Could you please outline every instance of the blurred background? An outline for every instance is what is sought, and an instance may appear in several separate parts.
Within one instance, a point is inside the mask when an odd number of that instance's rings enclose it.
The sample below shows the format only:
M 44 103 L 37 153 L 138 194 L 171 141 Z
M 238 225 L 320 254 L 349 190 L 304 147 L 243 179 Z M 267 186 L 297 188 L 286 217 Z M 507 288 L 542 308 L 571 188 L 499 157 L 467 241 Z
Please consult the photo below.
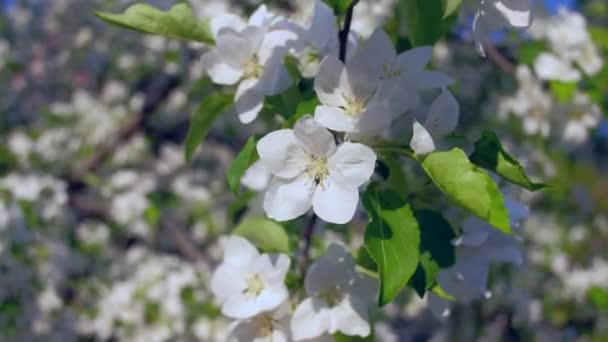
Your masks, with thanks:
M 200 59 L 206 47 L 126 31 L 106 24 L 94 16 L 95 11 L 121 12 L 134 1 L 112 0 L 0 0 L 0 341 L 223 341 L 228 323 L 221 315 L 207 289 L 210 272 L 221 258 L 220 237 L 230 231 L 241 217 L 252 194 L 237 198 L 229 191 L 225 178 L 227 168 L 250 134 L 268 128 L 264 120 L 245 127 L 233 116 L 222 116 L 191 163 L 184 162 L 182 144 L 195 106 L 216 88 L 206 77 Z M 433 67 L 445 71 L 456 80 L 454 91 L 461 106 L 461 118 L 455 139 L 472 142 L 486 126 L 496 130 L 510 152 L 520 159 L 529 173 L 556 186 L 538 194 L 505 187 L 530 208 L 530 216 L 520 229 L 528 257 L 523 267 L 496 266 L 491 277 L 492 296 L 465 306 L 457 306 L 450 320 L 439 322 L 411 290 L 382 311 L 375 332 L 377 341 L 608 341 L 608 61 L 608 3 L 604 0 L 538 0 L 535 26 L 526 32 L 506 31 L 494 33 L 486 60 L 477 55 L 472 41 L 471 22 L 479 1 L 465 1 L 443 39 L 435 45 Z M 572 30 L 565 13 L 582 13 L 592 61 L 602 61 L 598 70 L 586 71 L 587 61 L 576 67 L 582 75 L 576 82 L 560 80 L 560 75 L 542 78 L 538 57 L 555 49 L 551 42 L 551 33 Z M 355 10 L 353 30 L 365 40 L 377 26 L 384 26 L 402 49 L 406 46 L 396 0 L 362 0 Z M 189 0 L 198 16 L 205 18 L 226 12 L 248 15 L 261 1 Z M 270 7 L 300 19 L 310 13 L 310 1 L 266 1 Z M 166 9 L 178 1 L 169 0 L 141 1 Z M 259 210 L 259 201 L 253 198 L 249 212 Z

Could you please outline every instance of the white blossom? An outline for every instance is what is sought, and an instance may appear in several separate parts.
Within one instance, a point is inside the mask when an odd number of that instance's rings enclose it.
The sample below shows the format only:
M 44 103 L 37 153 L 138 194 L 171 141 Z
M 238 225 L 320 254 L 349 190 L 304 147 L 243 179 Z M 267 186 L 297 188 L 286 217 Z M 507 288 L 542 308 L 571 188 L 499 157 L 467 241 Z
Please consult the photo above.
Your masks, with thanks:
M 369 320 L 369 310 L 377 290 L 377 284 L 371 278 L 355 271 L 355 262 L 351 255 L 340 245 L 334 243 L 330 245 L 326 253 L 311 265 L 306 275 L 305 284 L 306 292 L 309 296 L 296 307 L 291 322 L 291 327 L 294 340 L 298 341 L 305 340 L 321 336 L 326 333 L 331 334 L 340 332 L 346 335 L 364 337 L 369 335 L 371 331 Z
M 275 309 L 288 298 L 288 292 L 284 282 L 285 277 L 289 269 L 290 261 L 289 256 L 282 254 L 276 255 L 260 254 L 250 242 L 240 236 L 230 236 L 225 243 L 224 259 L 222 263 L 216 270 L 211 281 L 211 290 L 221 305 L 223 314 L 229 317 L 242 319 L 251 318 L 263 312 Z
M 264 209 L 269 217 L 279 221 L 291 220 L 304 214 L 312 207 L 316 215 L 328 222 L 342 224 L 351 220 L 355 213 L 359 197 L 359 187 L 369 180 L 374 170 L 377 155 L 368 147 L 357 143 L 345 142 L 337 147 L 333 135 L 326 129 L 315 122 L 311 116 L 307 115 L 296 122 L 294 129 L 283 129 L 269 133 L 258 142 L 257 150 L 264 167 L 273 174 L 264 199 Z
M 440 95 L 434 100 L 429 109 L 425 119 L 424 124 L 420 124 L 417 120 L 414 121 L 413 128 L 413 135 L 409 146 L 419 155 L 424 155 L 434 151 L 439 140 L 446 136 L 454 130 L 458 124 L 459 112 L 459 105 L 447 88 L 443 88 Z
M 229 342 L 286 342 L 291 341 L 291 336 L 289 324 L 290 314 L 289 316 L 290 306 L 289 302 L 285 302 L 274 311 L 261 313 L 254 317 L 247 319 L 234 322 L 227 337 Z

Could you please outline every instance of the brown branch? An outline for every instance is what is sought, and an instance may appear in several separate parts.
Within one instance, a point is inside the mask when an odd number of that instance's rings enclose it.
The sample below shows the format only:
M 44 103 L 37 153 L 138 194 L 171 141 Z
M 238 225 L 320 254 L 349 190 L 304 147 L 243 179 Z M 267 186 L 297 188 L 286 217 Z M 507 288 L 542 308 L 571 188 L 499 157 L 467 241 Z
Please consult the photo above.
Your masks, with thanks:
M 344 64 L 345 62 L 347 53 L 348 37 L 350 32 L 353 14 L 354 8 L 360 0 L 353 0 L 353 1 L 347 10 L 345 17 L 344 25 L 343 29 L 339 33 L 340 46 L 339 53 L 339 58 Z
M 305 242 L 301 255 L 300 270 L 303 277 L 305 276 L 306 270 L 308 266 L 310 257 L 310 250 L 312 238 L 317 218 L 317 216 L 313 213 L 309 218 L 308 224 L 303 233 L 303 238 Z
M 516 66 L 497 50 L 495 46 L 489 43 L 484 43 L 484 49 L 488 58 L 505 72 L 511 74 L 515 73 Z

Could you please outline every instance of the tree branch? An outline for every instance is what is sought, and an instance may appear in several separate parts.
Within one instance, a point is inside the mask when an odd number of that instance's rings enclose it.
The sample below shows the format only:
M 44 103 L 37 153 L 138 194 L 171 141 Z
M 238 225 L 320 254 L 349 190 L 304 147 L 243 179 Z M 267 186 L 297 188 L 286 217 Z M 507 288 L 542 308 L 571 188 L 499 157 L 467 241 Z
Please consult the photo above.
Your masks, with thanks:
M 516 66 L 497 50 L 495 46 L 489 43 L 484 43 L 484 49 L 488 58 L 495 64 L 501 68 L 505 72 L 511 74 L 515 73 Z
M 347 11 L 345 15 L 345 19 L 343 29 L 339 33 L 340 46 L 339 53 L 339 59 L 345 64 L 346 56 L 347 52 L 348 38 L 350 31 L 352 20 L 354 8 L 360 0 L 353 0 Z
M 310 252 L 311 242 L 317 218 L 317 216 L 313 213 L 310 217 L 306 228 L 303 233 L 303 237 L 305 244 L 301 254 L 300 271 L 303 277 L 305 276 L 306 270 L 308 266 L 310 257 Z

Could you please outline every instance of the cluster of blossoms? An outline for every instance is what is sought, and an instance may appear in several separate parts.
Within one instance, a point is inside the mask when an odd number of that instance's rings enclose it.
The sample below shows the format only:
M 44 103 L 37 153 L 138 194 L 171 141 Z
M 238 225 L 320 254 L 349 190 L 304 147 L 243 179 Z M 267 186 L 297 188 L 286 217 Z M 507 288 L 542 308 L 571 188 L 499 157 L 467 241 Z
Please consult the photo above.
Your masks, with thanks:
M 538 135 L 547 138 L 554 132 L 559 132 L 558 138 L 569 143 L 581 144 L 587 141 L 591 131 L 599 125 L 603 110 L 577 84 L 584 76 L 593 77 L 600 72 L 604 63 L 587 29 L 585 19 L 581 14 L 561 8 L 556 16 L 536 20 L 530 31 L 534 39 L 544 39 L 549 42 L 550 52 L 541 52 L 534 61 L 533 66 L 534 73 L 526 64 L 518 66 L 516 72 L 519 88 L 515 96 L 504 98 L 499 105 L 499 117 L 504 119 L 511 113 L 522 118 L 524 132 L 528 135 Z M 557 101 L 542 82 L 556 82 L 560 84 L 571 84 L 573 88 L 569 99 Z M 556 94 L 562 97 L 567 95 Z
M 368 276 L 355 270 L 355 261 L 342 245 L 334 244 L 330 245 L 325 254 L 318 259 L 309 267 L 305 277 L 304 286 L 307 297 L 293 309 L 285 282 L 290 265 L 290 258 L 284 254 L 261 254 L 244 238 L 237 236 L 229 236 L 225 243 L 223 263 L 217 268 L 211 281 L 211 289 L 221 305 L 222 313 L 237 320 L 232 324 L 228 337 L 229 341 L 269 340 L 274 341 L 309 341 L 339 332 L 348 335 L 365 337 L 371 333 L 369 317 L 373 297 L 377 289 L 376 282 Z

